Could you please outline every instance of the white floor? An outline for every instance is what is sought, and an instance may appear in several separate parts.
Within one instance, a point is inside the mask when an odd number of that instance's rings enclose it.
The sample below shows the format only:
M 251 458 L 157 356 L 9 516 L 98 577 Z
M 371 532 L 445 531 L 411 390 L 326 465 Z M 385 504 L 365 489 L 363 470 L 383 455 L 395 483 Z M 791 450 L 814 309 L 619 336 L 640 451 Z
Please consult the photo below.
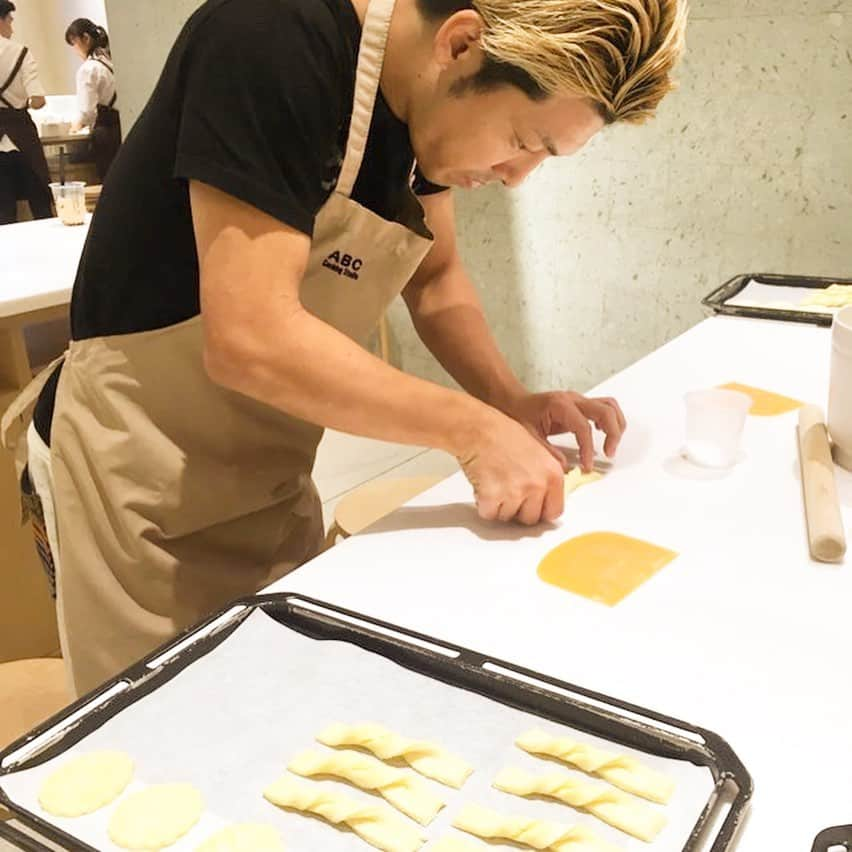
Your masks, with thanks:
M 397 477 L 428 475 L 450 475 L 458 470 L 458 464 L 452 456 L 439 451 L 394 444 L 356 437 L 342 433 L 327 431 L 319 448 L 314 472 L 314 476 L 323 505 L 324 520 L 327 529 L 333 518 L 334 508 L 341 498 L 362 484 L 377 479 Z M 0 852 L 6 852 L 17 848 L 0 838 Z

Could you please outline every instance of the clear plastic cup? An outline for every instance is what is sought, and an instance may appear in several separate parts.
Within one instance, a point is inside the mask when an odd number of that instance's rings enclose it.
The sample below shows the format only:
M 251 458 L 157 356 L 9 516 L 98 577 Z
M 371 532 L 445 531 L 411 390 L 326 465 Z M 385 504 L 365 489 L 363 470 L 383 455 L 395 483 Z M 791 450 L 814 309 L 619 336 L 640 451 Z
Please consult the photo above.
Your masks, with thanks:
M 753 400 L 746 394 L 731 390 L 714 388 L 694 391 L 685 394 L 686 412 L 686 435 L 685 452 L 690 461 L 702 467 L 719 468 L 729 468 L 736 462 L 745 421 Z
M 86 212 L 85 197 L 85 182 L 74 181 L 63 184 L 59 183 L 51 183 L 50 186 L 59 218 L 66 225 L 84 225 Z

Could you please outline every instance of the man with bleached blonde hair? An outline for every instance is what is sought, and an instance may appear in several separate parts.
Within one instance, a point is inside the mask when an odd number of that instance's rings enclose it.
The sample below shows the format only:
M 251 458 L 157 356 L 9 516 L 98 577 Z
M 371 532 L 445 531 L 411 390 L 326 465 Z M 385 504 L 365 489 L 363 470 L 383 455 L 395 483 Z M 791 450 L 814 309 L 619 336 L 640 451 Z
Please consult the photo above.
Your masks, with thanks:
M 320 507 L 310 474 L 323 426 L 390 441 L 445 449 L 456 456 L 473 487 L 478 514 L 485 520 L 537 524 L 562 514 L 564 457 L 547 439 L 554 433 L 574 432 L 584 469 L 593 465 L 593 426 L 605 434 L 604 453 L 614 455 L 626 424 L 617 402 L 564 391 L 531 394 L 514 376 L 489 332 L 476 291 L 458 254 L 450 186 L 473 188 L 496 180 L 513 187 L 547 157 L 573 154 L 608 122 L 645 120 L 671 87 L 670 71 L 682 49 L 686 10 L 675 0 L 208 0 L 190 19 L 173 48 L 156 89 L 115 161 L 102 193 L 73 290 L 71 352 L 42 389 L 28 436 L 31 476 L 42 501 L 55 503 L 56 528 L 48 531 L 57 567 L 63 646 L 78 692 L 93 686 L 231 598 L 258 590 L 316 554 L 322 537 Z M 451 390 L 406 374 L 362 348 L 384 309 L 401 291 L 419 336 L 464 390 Z M 26 421 L 26 398 L 6 419 L 9 444 Z

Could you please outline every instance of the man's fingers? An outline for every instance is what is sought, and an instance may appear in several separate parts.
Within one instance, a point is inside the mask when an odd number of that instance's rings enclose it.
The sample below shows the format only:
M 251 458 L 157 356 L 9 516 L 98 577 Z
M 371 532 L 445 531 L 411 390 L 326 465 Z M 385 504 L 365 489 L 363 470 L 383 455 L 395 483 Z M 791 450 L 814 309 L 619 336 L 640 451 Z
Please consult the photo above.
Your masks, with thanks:
M 499 498 L 495 496 L 484 496 L 478 493 L 476 494 L 476 505 L 478 514 L 482 519 L 490 521 L 497 520 L 501 505 Z
M 576 415 L 570 425 L 570 429 L 575 436 L 578 444 L 580 461 L 583 471 L 587 473 L 591 471 L 593 467 L 595 449 L 593 435 L 591 427 L 583 412 L 577 409 Z
M 536 494 L 532 494 L 526 498 L 520 506 L 515 518 L 518 522 L 527 526 L 532 526 L 537 524 L 541 521 L 542 515 L 542 509 L 546 492 L 540 492 Z
M 567 472 L 570 466 L 566 455 L 557 447 L 551 444 L 547 439 L 542 439 L 541 442 L 551 455 L 560 465 L 564 473 Z

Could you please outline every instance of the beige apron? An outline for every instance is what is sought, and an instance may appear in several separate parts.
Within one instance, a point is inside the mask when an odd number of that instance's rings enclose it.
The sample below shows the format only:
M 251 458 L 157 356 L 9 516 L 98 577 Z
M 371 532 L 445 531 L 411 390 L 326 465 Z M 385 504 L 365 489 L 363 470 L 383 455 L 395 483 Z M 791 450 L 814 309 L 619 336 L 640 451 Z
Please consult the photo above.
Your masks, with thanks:
M 318 553 L 322 537 L 321 510 L 310 474 L 322 429 L 210 382 L 203 365 L 201 317 L 159 330 L 71 342 L 60 379 L 51 434 L 51 460 L 59 538 L 60 606 L 67 655 L 76 690 L 82 694 L 231 599 L 257 591 Z M 339 184 L 317 216 L 309 264 L 301 289 L 302 302 L 312 313 L 363 344 L 391 300 L 401 291 L 431 246 L 422 211 L 413 194 L 403 223 L 386 221 L 350 199 L 361 166 L 374 105 L 394 0 L 372 0 L 362 32 L 351 126 Z M 31 392 L 4 421 L 18 435 L 29 414 Z

